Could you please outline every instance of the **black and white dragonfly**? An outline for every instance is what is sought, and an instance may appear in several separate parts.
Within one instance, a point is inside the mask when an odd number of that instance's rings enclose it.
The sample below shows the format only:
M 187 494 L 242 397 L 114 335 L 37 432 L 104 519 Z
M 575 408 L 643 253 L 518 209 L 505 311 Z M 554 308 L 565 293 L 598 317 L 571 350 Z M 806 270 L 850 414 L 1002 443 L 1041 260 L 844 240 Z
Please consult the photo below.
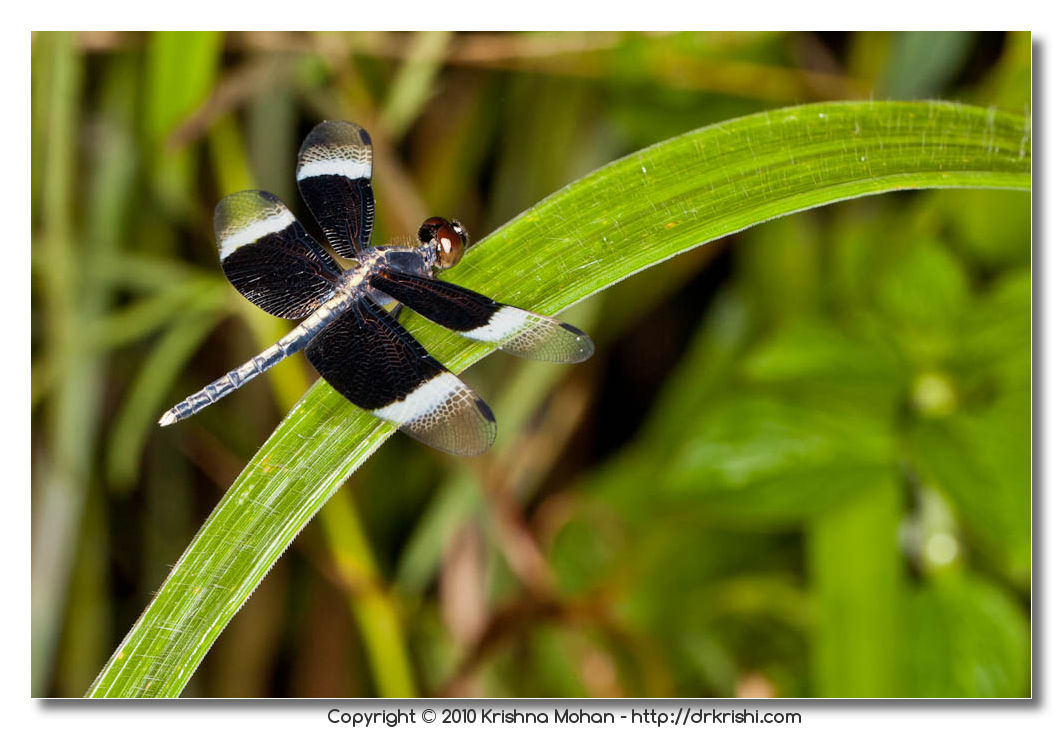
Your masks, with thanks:
M 432 447 L 457 455 L 476 455 L 491 446 L 496 432 L 495 418 L 486 403 L 434 358 L 406 331 L 387 307 L 397 303 L 471 340 L 493 343 L 509 353 L 531 359 L 568 363 L 581 362 L 593 354 L 593 343 L 585 333 L 564 322 L 500 303 L 473 291 L 435 279 L 435 272 L 457 265 L 468 245 L 467 233 L 458 221 L 432 217 L 419 228 L 417 246 L 370 246 L 374 216 L 371 139 L 358 124 L 328 120 L 314 127 L 300 149 L 296 174 L 299 190 L 333 250 L 350 264 L 344 268 L 312 237 L 277 197 L 265 191 L 244 191 L 224 197 L 215 208 L 214 225 L 222 267 L 227 278 L 243 296 L 273 316 L 304 320 L 277 343 L 167 411 L 158 421 L 163 427 L 195 414 L 300 349 L 322 377 L 348 400 Z

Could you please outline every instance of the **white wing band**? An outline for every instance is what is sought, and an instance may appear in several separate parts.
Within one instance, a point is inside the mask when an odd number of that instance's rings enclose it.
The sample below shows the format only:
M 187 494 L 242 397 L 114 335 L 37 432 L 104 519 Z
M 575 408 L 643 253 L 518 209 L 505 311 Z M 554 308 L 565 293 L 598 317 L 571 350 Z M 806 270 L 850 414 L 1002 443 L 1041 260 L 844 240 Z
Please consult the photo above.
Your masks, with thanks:
M 337 158 L 310 161 L 303 164 L 298 171 L 297 180 L 320 176 L 331 175 L 343 176 L 352 179 L 366 179 L 371 177 L 371 163 L 353 159 Z
M 448 372 L 444 372 L 417 387 L 403 399 L 373 411 L 373 414 L 382 419 L 402 425 L 418 421 L 444 407 L 454 394 L 466 388 L 456 376 Z
M 254 221 L 242 228 L 237 229 L 226 235 L 220 240 L 220 258 L 224 259 L 241 246 L 253 243 L 269 234 L 280 232 L 295 222 L 294 216 L 285 208 L 268 217 Z
M 504 306 L 494 313 L 487 324 L 468 331 L 460 332 L 462 336 L 474 340 L 486 342 L 503 342 L 519 332 L 526 326 L 534 321 L 533 316 L 528 312 L 514 307 Z

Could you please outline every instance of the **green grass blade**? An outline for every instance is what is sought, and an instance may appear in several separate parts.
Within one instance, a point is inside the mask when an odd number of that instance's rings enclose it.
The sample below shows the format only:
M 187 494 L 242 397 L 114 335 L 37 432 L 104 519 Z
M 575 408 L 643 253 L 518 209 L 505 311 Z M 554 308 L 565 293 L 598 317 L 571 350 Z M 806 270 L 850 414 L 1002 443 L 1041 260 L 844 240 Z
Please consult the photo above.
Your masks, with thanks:
M 897 648 L 899 643 L 903 561 L 896 544 L 902 514 L 901 485 L 897 480 L 886 477 L 868 485 L 862 492 L 823 512 L 810 523 L 807 536 L 809 544 L 808 569 L 818 602 L 817 624 L 812 643 L 812 673 L 817 695 L 848 698 L 896 696 L 900 694 Z
M 81 318 L 75 297 L 80 279 L 75 251 L 78 232 L 74 199 L 78 170 L 77 137 L 82 89 L 83 61 L 72 33 L 41 33 L 34 41 L 35 118 L 41 120 L 34 132 L 34 217 L 36 232 L 33 257 L 53 263 L 38 274 L 43 337 L 54 360 L 54 370 L 69 373 L 58 379 L 46 416 L 50 455 L 39 479 L 39 494 L 35 493 L 32 602 L 33 624 L 32 647 L 33 660 L 31 684 L 34 695 L 42 695 L 59 637 L 76 540 L 91 475 L 91 459 L 100 381 L 97 361 L 81 361 L 81 367 L 71 373 L 65 365 L 81 357 Z
M 432 84 L 442 66 L 443 58 L 452 35 L 451 31 L 425 31 L 416 34 L 411 43 L 408 57 L 401 66 L 392 83 L 380 114 L 380 123 L 386 126 L 393 138 L 400 139 L 409 128 L 432 94 Z
M 551 314 L 561 310 L 641 270 L 711 240 L 779 216 L 854 197 L 902 189 L 938 187 L 986 187 L 1030 189 L 1031 129 L 1024 118 L 973 107 L 936 103 L 823 103 L 772 111 L 697 130 L 621 159 L 552 195 L 484 239 L 447 278 L 520 306 Z M 171 696 L 179 694 L 209 647 L 293 539 L 330 496 L 394 429 L 353 406 L 321 381 L 296 405 L 230 488 L 88 692 L 92 696 Z M 409 330 L 454 371 L 462 371 L 491 350 L 413 320 Z
M 222 32 L 158 31 L 148 35 L 146 45 L 143 121 L 145 141 L 152 158 L 151 166 L 156 192 L 172 210 L 187 213 L 191 206 L 191 190 L 194 184 L 196 169 L 196 158 L 192 149 L 174 148 L 169 141 L 171 133 L 207 99 L 213 86 L 223 48 Z
M 405 642 L 402 622 L 396 604 L 381 579 L 353 497 L 349 494 L 339 494 L 321 512 L 320 518 L 339 576 L 348 586 L 352 599 L 348 600 L 352 616 L 358 625 L 379 696 L 389 698 L 411 697 L 416 695 L 416 685 Z
M 166 396 L 179 376 L 186 362 L 216 326 L 225 311 L 214 302 L 206 301 L 181 315 L 153 348 L 134 378 L 131 389 L 117 417 L 111 433 L 107 455 L 107 471 L 109 480 L 118 489 L 126 491 L 132 484 L 145 442 L 155 426 L 158 411 L 167 408 Z

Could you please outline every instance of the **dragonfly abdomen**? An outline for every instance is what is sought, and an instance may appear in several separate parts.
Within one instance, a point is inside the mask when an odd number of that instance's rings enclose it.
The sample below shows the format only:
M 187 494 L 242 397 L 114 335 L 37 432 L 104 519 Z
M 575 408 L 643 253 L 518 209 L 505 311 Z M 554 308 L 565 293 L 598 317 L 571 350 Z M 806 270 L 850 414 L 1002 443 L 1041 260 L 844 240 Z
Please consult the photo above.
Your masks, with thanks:
M 274 344 L 239 367 L 229 372 L 166 411 L 158 421 L 160 426 L 166 426 L 191 416 L 229 394 L 289 356 L 305 348 L 315 336 L 340 314 L 350 307 L 354 299 L 347 291 L 341 291 L 337 295 L 325 302 L 301 324 Z

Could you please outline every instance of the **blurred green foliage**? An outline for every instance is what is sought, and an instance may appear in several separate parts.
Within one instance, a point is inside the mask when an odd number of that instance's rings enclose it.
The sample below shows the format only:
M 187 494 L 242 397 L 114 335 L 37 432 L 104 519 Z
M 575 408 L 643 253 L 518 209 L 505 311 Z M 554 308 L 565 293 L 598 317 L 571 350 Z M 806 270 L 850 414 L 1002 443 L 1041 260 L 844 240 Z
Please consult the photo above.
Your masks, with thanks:
M 974 190 L 903 194 L 856 201 L 762 225 L 634 276 L 571 313 L 600 343 L 591 367 L 560 369 L 491 357 L 466 375 L 509 424 L 490 466 L 441 457 L 398 437 L 377 453 L 315 519 L 218 641 L 184 695 L 795 696 L 1024 696 L 1030 688 L 1031 480 L 1031 215 L 1027 193 Z M 287 326 L 242 302 L 219 273 L 209 225 L 218 197 L 252 185 L 275 191 L 299 212 L 292 178 L 296 145 L 320 118 L 352 118 L 374 131 L 379 239 L 411 234 L 425 213 L 453 215 L 483 234 L 565 183 L 629 151 L 715 121 L 783 104 L 834 98 L 949 98 L 1026 114 L 1030 106 L 1029 34 L 193 34 L 40 34 L 33 41 L 33 186 L 34 695 L 81 695 L 226 486 L 314 378 L 302 358 L 293 358 L 177 430 L 157 431 L 157 413 L 281 336 Z

